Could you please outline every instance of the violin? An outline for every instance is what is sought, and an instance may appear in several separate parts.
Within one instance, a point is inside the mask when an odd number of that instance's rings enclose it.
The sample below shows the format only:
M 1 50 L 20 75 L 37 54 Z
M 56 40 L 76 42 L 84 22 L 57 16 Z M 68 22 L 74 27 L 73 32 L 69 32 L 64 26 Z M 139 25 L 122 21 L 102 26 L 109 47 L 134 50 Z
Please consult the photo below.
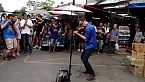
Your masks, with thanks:
M 84 31 L 85 27 L 78 27 L 77 32 L 78 30 L 79 35 L 80 34 Z

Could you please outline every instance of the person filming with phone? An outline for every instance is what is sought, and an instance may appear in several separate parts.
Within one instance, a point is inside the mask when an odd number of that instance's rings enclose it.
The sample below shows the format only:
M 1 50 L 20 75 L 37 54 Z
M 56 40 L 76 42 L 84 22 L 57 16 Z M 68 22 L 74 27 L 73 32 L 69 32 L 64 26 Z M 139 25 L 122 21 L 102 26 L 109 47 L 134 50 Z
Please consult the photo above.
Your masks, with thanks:
M 9 60 L 9 58 L 11 55 L 12 57 L 14 52 L 17 48 L 18 44 L 17 45 L 16 34 L 16 28 L 14 24 L 15 24 L 15 21 L 13 21 L 13 15 L 12 14 L 8 14 L 7 18 L 1 22 L 1 28 L 3 29 L 3 33 L 6 45 L 7 49 L 3 59 L 5 60 Z

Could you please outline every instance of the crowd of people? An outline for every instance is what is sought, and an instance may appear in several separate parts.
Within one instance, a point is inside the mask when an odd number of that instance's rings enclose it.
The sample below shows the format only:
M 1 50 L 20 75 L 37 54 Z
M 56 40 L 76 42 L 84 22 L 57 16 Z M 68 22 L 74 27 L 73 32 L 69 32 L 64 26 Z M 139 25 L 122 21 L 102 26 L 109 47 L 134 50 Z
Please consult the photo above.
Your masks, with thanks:
M 63 43 L 64 47 L 64 49 L 69 50 L 70 46 L 70 42 L 72 35 L 72 30 L 75 31 L 79 31 L 77 32 L 83 35 L 84 35 L 85 32 L 83 31 L 85 30 L 84 26 L 82 26 L 81 21 L 86 20 L 82 18 L 77 20 L 76 24 L 78 25 L 75 28 L 74 26 L 70 20 L 61 20 L 56 17 L 54 17 L 49 20 L 44 20 L 42 15 L 38 14 L 35 16 L 35 20 L 32 20 L 30 19 L 31 17 L 25 13 L 21 15 L 23 15 L 23 19 L 18 18 L 18 15 L 12 14 L 7 14 L 9 15 L 4 14 L 3 13 L 1 17 L 0 40 L 0 55 L 4 57 L 4 59 L 11 59 L 8 57 L 13 57 L 20 56 L 20 52 L 23 52 L 24 55 L 31 55 L 33 51 L 33 49 L 41 49 L 42 43 L 42 38 L 45 38 L 46 36 L 50 37 L 48 38 L 49 44 L 48 53 L 55 52 L 57 47 L 58 47 L 58 41 Z M 103 25 L 102 21 L 98 26 L 93 25 L 91 21 L 92 20 L 87 20 L 89 24 L 92 24 L 95 29 L 96 35 L 95 35 L 97 39 L 95 40 L 97 45 L 94 51 L 95 51 L 98 53 L 96 54 L 105 53 L 113 55 L 114 54 L 116 50 L 115 48 L 115 44 L 118 44 L 119 39 L 119 35 L 118 24 L 114 23 L 115 24 L 105 23 Z M 83 52 L 84 50 L 85 41 L 77 35 L 76 36 L 73 32 L 73 45 L 79 45 L 75 47 L 79 52 Z M 141 41 L 143 35 L 139 28 L 138 27 L 134 40 L 136 42 Z M 5 53 L 4 50 L 4 49 L 6 49 Z
M 4 60 L 10 60 L 13 58 L 17 58 L 15 57 L 20 56 L 20 52 L 22 52 L 24 56 L 28 55 L 32 55 L 33 51 L 33 49 L 41 49 L 43 40 L 43 38 L 45 38 L 48 36 L 47 40 L 49 44 L 48 53 L 55 52 L 57 47 L 58 47 L 58 42 L 62 42 L 64 45 L 64 49 L 69 50 L 70 48 L 70 44 L 72 41 L 73 46 L 78 45 L 77 48 L 79 52 L 82 52 L 81 59 L 84 64 L 86 71 L 82 73 L 86 73 L 91 75 L 86 79 L 88 80 L 94 80 L 95 78 L 95 73 L 88 60 L 94 50 L 98 54 L 102 53 L 106 53 L 111 55 L 115 55 L 114 54 L 116 50 L 116 44 L 118 44 L 119 40 L 119 35 L 118 24 L 116 23 L 112 24 L 108 23 L 101 23 L 97 26 L 93 25 L 93 23 L 89 20 L 83 18 L 79 19 L 75 22 L 71 20 L 62 20 L 55 17 L 54 17 L 49 20 L 44 20 L 42 15 L 38 14 L 35 16 L 35 20 L 31 20 L 31 16 L 26 14 L 27 13 L 22 13 L 23 19 L 19 19 L 17 14 L 11 14 L 5 15 L 7 14 L 2 14 L 0 21 L 1 28 L 0 29 L 0 56 L 2 56 Z M 134 42 L 141 42 L 143 38 L 143 34 L 140 29 L 141 28 L 137 28 L 135 33 Z M 76 25 L 73 24 L 75 23 Z
M 9 15 L 3 14 L 2 13 L 1 19 L 0 40 L 0 53 L 4 58 L 5 59 L 9 59 L 9 56 L 14 56 L 12 57 L 20 56 L 20 51 L 22 51 L 24 55 L 31 55 L 34 47 L 34 49 L 41 49 L 42 41 L 42 37 L 47 37 L 42 35 L 46 35 L 45 34 L 49 36 L 49 47 L 48 51 L 49 53 L 57 51 L 56 50 L 57 44 L 59 39 L 63 40 L 64 47 L 65 49 L 69 49 L 71 35 L 72 33 L 72 27 L 71 23 L 67 21 L 63 21 L 63 23 L 57 18 L 52 18 L 51 21 L 47 22 L 44 20 L 42 15 L 38 14 L 35 16 L 35 20 L 31 20 L 30 17 L 30 15 L 28 15 L 25 13 L 23 14 L 23 18 L 22 20 L 18 18 L 18 15 L 8 14 Z M 100 25 L 99 26 L 95 26 L 93 25 L 95 29 L 96 35 L 95 35 L 97 39 L 96 42 L 96 51 L 97 51 L 99 55 L 101 51 L 102 53 L 105 45 L 110 42 L 110 53 L 112 53 L 112 55 L 115 51 L 115 47 L 114 44 L 118 42 L 118 35 L 119 33 L 117 24 L 114 24 L 112 28 L 111 27 L 110 23 L 106 24 L 100 23 Z M 78 44 L 80 46 L 77 46 L 78 50 L 79 51 L 83 52 L 84 48 L 85 42 L 82 38 L 78 37 L 78 35 L 74 35 L 74 45 Z M 81 27 L 81 22 L 78 21 L 78 27 L 74 28 L 76 29 L 73 28 L 73 30 L 77 30 L 79 33 L 84 34 L 84 29 L 85 29 L 82 25 Z M 2 51 L 6 48 L 6 52 Z M 90 25 L 92 22 L 88 21 Z M 80 21 L 85 19 L 77 19 L 80 20 Z

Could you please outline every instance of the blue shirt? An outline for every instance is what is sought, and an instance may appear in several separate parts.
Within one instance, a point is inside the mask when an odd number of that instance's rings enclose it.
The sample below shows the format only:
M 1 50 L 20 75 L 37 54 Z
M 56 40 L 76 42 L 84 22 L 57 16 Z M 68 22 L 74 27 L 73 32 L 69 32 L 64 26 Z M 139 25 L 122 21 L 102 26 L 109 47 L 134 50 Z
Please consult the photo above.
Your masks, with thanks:
M 117 29 L 112 29 L 111 31 L 111 35 L 110 40 L 112 41 L 116 41 L 119 35 L 119 30 Z
M 13 30 L 11 25 L 9 23 L 3 30 L 3 34 L 5 39 L 10 38 L 16 38 L 14 30 Z M 7 21 L 8 20 L 3 20 L 1 23 L 1 25 L 4 25 Z
M 85 46 L 85 50 L 86 49 L 96 48 L 97 44 L 96 33 L 94 26 L 92 24 L 88 24 L 88 25 L 85 30 L 85 34 L 84 34 L 86 38 Z

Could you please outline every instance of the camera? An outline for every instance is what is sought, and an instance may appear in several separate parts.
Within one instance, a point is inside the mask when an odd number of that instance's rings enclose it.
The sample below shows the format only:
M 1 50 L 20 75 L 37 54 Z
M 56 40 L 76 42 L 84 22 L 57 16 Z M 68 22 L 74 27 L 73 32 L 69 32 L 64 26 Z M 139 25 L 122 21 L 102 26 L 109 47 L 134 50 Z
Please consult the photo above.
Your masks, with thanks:
M 16 22 L 12 19 L 11 18 L 11 23 L 15 23 Z

